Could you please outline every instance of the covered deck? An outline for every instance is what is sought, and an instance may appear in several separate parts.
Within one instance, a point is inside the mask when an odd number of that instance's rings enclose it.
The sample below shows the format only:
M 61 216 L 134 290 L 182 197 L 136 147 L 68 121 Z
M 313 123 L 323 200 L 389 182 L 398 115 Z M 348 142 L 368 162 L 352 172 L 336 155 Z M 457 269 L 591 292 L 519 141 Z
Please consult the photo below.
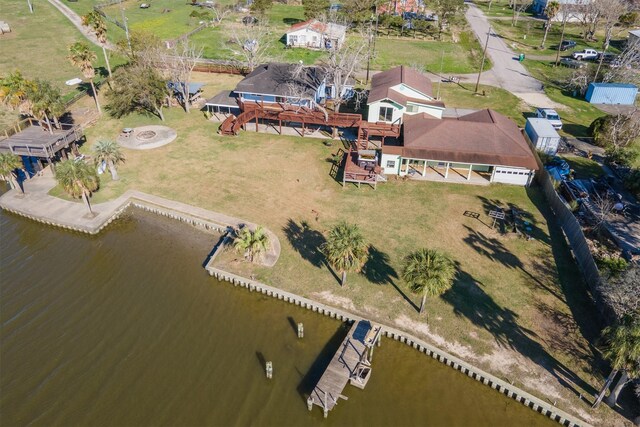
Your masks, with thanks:
M 417 159 L 403 158 L 400 167 L 400 176 L 407 176 L 412 179 L 428 181 L 481 185 L 489 185 L 491 182 L 492 170 L 492 166 L 482 165 L 467 164 Z
M 206 100 L 205 103 L 205 110 L 212 114 L 211 120 L 219 121 L 221 122 L 231 115 L 237 115 L 241 112 L 238 104 L 238 100 L 235 94 L 232 90 L 223 90 L 213 97 Z
M 66 156 L 66 148 L 79 141 L 83 136 L 82 127 L 73 125 L 61 123 L 60 129 L 44 127 L 38 121 L 28 118 L 15 134 L 4 137 L 0 137 L 0 152 L 10 152 L 17 155 L 45 159 L 50 162 L 60 151 L 63 156 Z

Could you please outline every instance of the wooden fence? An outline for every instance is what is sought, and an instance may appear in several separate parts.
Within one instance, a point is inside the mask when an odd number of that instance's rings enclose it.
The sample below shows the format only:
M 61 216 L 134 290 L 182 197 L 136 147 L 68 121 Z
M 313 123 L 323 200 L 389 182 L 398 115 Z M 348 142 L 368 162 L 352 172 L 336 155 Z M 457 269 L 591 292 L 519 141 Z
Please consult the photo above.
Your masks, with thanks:
M 538 156 L 536 155 L 540 169 L 536 176 L 537 180 L 541 186 L 546 199 L 555 215 L 571 249 L 573 255 L 587 285 L 597 308 L 605 324 L 611 324 L 616 318 L 615 313 L 610 305 L 606 304 L 605 300 L 602 294 L 603 286 L 606 286 L 601 276 L 590 249 L 580 224 L 567 204 L 558 194 L 555 189 L 552 178 L 543 166 Z

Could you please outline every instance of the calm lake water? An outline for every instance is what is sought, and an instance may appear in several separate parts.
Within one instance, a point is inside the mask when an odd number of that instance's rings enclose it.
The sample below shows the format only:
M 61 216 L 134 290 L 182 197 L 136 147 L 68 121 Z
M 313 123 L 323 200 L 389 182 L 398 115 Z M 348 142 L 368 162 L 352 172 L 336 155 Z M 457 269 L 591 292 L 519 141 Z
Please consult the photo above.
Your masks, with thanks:
M 348 385 L 344 392 L 350 400 L 340 402 L 325 421 L 319 407 L 308 413 L 305 398 L 347 331 L 341 322 L 211 279 L 201 265 L 217 239 L 182 224 L 135 210 L 96 238 L 63 231 L 0 212 L 0 418 L 2 426 L 43 425 L 90 426 L 194 426 L 215 425 L 298 426 L 305 425 L 470 426 L 557 425 L 550 420 L 402 344 L 385 339 L 375 352 L 372 377 L 364 392 Z M 274 379 L 265 379 L 262 360 L 273 360 Z M 298 340 L 291 322 L 305 322 L 305 339 Z

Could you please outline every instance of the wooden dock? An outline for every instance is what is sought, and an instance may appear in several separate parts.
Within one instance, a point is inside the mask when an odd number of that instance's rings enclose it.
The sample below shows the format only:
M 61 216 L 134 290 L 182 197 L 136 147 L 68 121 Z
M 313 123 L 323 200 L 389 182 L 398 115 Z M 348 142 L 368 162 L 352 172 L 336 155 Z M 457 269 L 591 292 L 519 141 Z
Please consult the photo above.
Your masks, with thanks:
M 362 320 L 353 324 L 347 336 L 343 341 L 317 384 L 308 399 L 308 407 L 310 411 L 314 404 L 322 408 L 325 418 L 329 411 L 333 409 L 340 398 L 347 400 L 347 396 L 341 395 L 348 382 L 357 387 L 364 389 L 371 375 L 371 363 L 374 346 L 380 342 L 381 327 L 372 325 L 369 321 Z

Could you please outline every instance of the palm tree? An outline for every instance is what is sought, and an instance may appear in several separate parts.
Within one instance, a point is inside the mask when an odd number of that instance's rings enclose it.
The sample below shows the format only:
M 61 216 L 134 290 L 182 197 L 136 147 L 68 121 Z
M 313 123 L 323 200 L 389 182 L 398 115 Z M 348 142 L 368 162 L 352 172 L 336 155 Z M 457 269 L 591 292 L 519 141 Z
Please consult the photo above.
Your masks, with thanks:
M 615 407 L 619 394 L 626 384 L 632 379 L 640 377 L 640 316 L 637 314 L 628 314 L 624 316 L 618 325 L 606 327 L 603 331 L 602 336 L 605 342 L 605 347 L 603 351 L 603 356 L 612 364 L 612 372 L 610 376 L 594 405 L 594 407 L 598 405 L 610 383 L 619 371 L 621 371 L 620 377 L 610 394 L 604 401 L 611 407 Z
M 114 140 L 99 140 L 93 148 L 94 158 L 96 166 L 104 161 L 109 169 L 113 180 L 117 180 L 119 179 L 116 168 L 116 164 L 124 162 L 125 158 L 120 149 L 120 146 Z
M 95 10 L 86 15 L 82 16 L 82 24 L 89 27 L 93 30 L 96 37 L 102 48 L 109 76 L 109 78 L 112 78 L 112 73 L 111 69 L 108 55 L 106 50 L 107 38 L 107 26 L 105 21 L 102 15 Z
M 65 110 L 65 106 L 62 99 L 59 89 L 55 88 L 47 81 L 36 79 L 28 88 L 27 93 L 27 97 L 29 101 L 29 114 L 44 122 L 48 125 L 50 133 L 53 133 L 53 127 L 51 121 L 51 117 L 58 125 L 58 116 L 63 114 Z
M 368 246 L 359 228 L 356 224 L 350 224 L 346 222 L 341 222 L 330 231 L 326 241 L 320 248 L 330 265 L 336 270 L 341 273 L 341 286 L 345 286 L 346 283 L 347 271 L 352 271 L 359 272 L 365 264 L 368 258 Z
M 407 283 L 412 291 L 417 294 L 422 293 L 422 300 L 419 313 L 423 313 L 427 296 L 439 296 L 449 289 L 452 285 L 456 270 L 454 262 L 446 255 L 440 251 L 424 248 L 416 251 L 408 255 L 405 260 L 402 276 L 403 280 Z
M 560 5 L 557 1 L 552 1 L 547 4 L 545 11 L 545 14 L 547 18 L 545 26 L 545 30 L 543 38 L 540 47 L 544 48 L 549 30 L 550 30 L 552 21 L 558 13 L 560 9 Z
M 23 104 L 28 103 L 28 93 L 35 82 L 25 79 L 22 75 L 20 71 L 16 71 L 0 79 L 0 101 L 14 111 L 17 107 L 21 112 L 30 109 Z
M 19 156 L 11 153 L 0 153 L 0 176 L 2 180 L 7 181 L 12 189 L 16 189 L 23 193 L 22 189 L 17 180 L 17 176 L 14 170 L 22 168 L 22 162 Z
M 252 263 L 255 257 L 260 255 L 267 250 L 269 243 L 269 238 L 263 227 L 259 226 L 253 231 L 245 226 L 239 231 L 237 236 L 234 241 L 234 245 L 237 251 L 243 253 Z
M 85 78 L 89 79 L 90 84 L 98 112 L 101 114 L 101 110 L 97 94 L 93 80 L 95 76 L 95 70 L 92 63 L 96 60 L 97 56 L 89 47 L 86 43 L 81 42 L 77 42 L 69 46 L 69 50 L 70 54 L 68 58 L 71 64 L 79 68 L 83 74 Z
M 99 179 L 94 168 L 83 161 L 65 160 L 60 163 L 56 169 L 56 178 L 58 182 L 68 194 L 75 198 L 83 198 L 84 201 L 90 213 L 93 213 L 90 203 L 89 198 L 92 192 L 98 189 L 99 185 Z

